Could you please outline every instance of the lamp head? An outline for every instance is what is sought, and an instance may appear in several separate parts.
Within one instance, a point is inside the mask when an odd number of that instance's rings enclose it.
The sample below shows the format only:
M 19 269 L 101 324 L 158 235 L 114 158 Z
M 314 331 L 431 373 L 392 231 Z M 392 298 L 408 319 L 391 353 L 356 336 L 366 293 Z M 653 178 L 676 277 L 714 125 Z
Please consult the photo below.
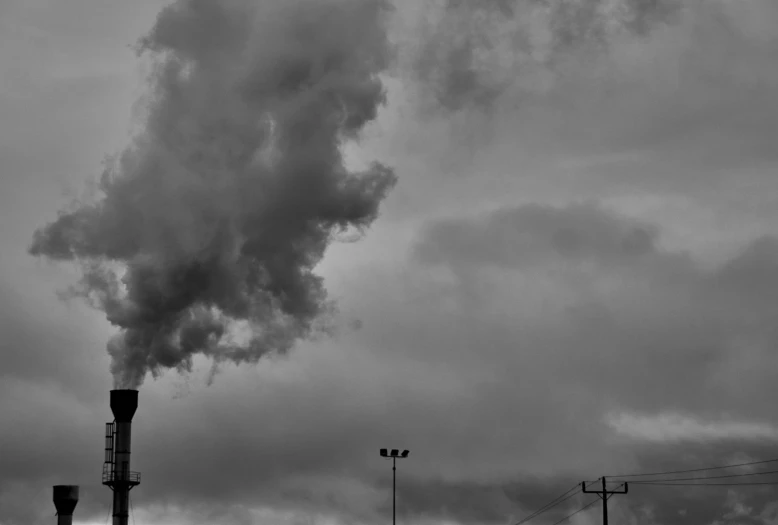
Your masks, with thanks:
M 380 448 L 380 455 L 385 458 L 407 458 L 409 454 L 409 450 L 404 450 L 400 451 L 399 449 L 391 449 L 391 450 L 384 448 Z

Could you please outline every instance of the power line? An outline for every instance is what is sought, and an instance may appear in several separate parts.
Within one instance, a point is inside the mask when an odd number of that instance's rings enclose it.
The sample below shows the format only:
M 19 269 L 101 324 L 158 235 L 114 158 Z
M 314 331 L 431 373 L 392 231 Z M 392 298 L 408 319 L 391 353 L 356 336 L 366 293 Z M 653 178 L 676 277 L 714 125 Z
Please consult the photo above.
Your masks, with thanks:
M 579 487 L 577 483 L 575 485 L 565 492 L 533 513 L 519 521 L 514 525 L 521 525 L 526 522 L 532 519 L 542 513 L 559 504 L 568 499 L 576 494 L 575 490 Z
M 634 482 L 632 483 L 644 485 L 672 486 L 676 485 L 681 486 L 740 486 L 763 485 L 778 485 L 778 481 L 774 482 L 755 482 L 733 483 L 676 483 L 645 481 L 647 482 Z
M 558 501 L 555 501 L 536 511 L 536 512 L 520 521 L 515 525 L 521 525 L 556 506 L 560 504 L 569 499 L 577 494 L 576 492 L 573 492 Z
M 741 486 L 764 485 L 778 485 L 778 481 L 774 482 L 711 483 L 700 483 L 698 482 L 714 479 L 732 478 L 771 474 L 778 474 L 778 470 L 761 472 L 715 476 L 667 479 L 637 480 L 630 483 L 646 485 L 667 486 L 675 485 L 682 486 Z M 616 478 L 679 474 L 723 469 L 769 463 L 778 462 L 778 458 L 766 460 L 728 465 L 683 470 L 613 476 L 607 477 Z M 513 525 L 521 525 L 548 511 L 575 496 L 578 483 L 556 498 Z M 554 524 L 555 525 L 564 521 L 594 504 L 598 500 L 595 500 Z M 585 483 L 596 483 L 596 481 L 583 482 L 583 489 L 588 488 Z M 696 481 L 699 483 L 682 483 L 685 481 Z
M 113 508 L 113 501 L 111 501 L 111 503 L 109 505 L 108 516 L 107 514 L 106 521 L 106 525 L 107 525 L 111 516 Z
M 679 481 L 693 481 L 697 480 L 720 479 L 727 478 L 744 477 L 760 475 L 773 474 L 778 473 L 778 470 L 774 471 L 767 471 L 752 473 L 740 474 L 736 474 L 713 476 L 700 477 L 684 478 L 666 479 L 650 480 L 641 480 L 630 482 L 636 484 L 652 482 Z
M 648 473 L 629 474 L 614 476 L 606 476 L 612 478 L 638 477 L 643 476 L 678 474 L 711 470 L 724 469 L 728 468 L 753 465 L 774 462 L 778 462 L 778 458 L 766 460 L 737 464 L 723 466 L 719 466 L 685 470 L 672 471 Z
M 568 519 L 591 506 L 596 503 L 599 499 L 599 498 L 595 500 L 594 500 L 578 510 L 553 524 L 554 525 L 558 525 Z
M 778 470 L 752 473 L 686 478 L 643 480 L 638 480 L 630 483 L 646 485 L 667 486 L 677 485 L 682 486 L 729 486 L 778 485 L 778 481 L 770 482 L 710 483 L 699 483 L 706 480 L 727 478 L 744 477 L 757 475 L 776 474 Z M 778 462 L 778 458 L 738 464 L 672 471 L 636 474 L 630 474 L 618 476 L 607 476 L 613 478 L 618 478 L 677 474 L 715 470 L 769 463 Z M 575 496 L 578 483 L 568 490 L 536 511 L 513 525 L 522 525 L 547 511 Z M 594 500 L 552 525 L 558 525 L 595 504 L 598 500 Z M 598 495 L 599 499 L 607 500 L 611 492 L 603 488 L 603 496 Z M 587 483 L 594 484 L 596 481 L 582 482 L 582 491 L 587 492 Z M 697 481 L 698 483 L 683 483 L 684 481 Z M 627 484 L 623 482 L 621 486 Z
M 569 499 L 577 494 L 576 489 L 578 489 L 578 482 L 565 492 L 533 513 L 519 521 L 514 525 L 521 525 L 543 513 Z M 595 480 L 590 483 L 596 482 Z
M 720 476 L 711 476 L 686 478 L 642 480 L 632 481 L 632 484 L 664 486 L 669 486 L 673 485 L 695 487 L 730 487 L 760 485 L 778 485 L 777 481 L 730 483 L 700 483 L 698 482 L 713 479 L 736 478 L 769 474 L 778 474 L 778 469 L 761 472 L 753 472 L 745 474 L 728 474 Z M 693 469 L 639 474 L 627 474 L 620 476 L 607 476 L 617 478 L 622 478 L 644 476 L 656 476 L 666 474 L 683 474 L 691 472 L 697 472 L 755 465 L 778 462 L 778 458 L 759 461 Z M 575 485 L 514 525 L 522 525 L 575 496 L 579 484 Z M 576 511 L 553 524 L 557 525 L 583 511 L 595 504 L 598 500 L 594 500 Z M 599 480 L 587 481 L 582 483 L 583 491 L 587 488 L 586 483 L 593 484 Z M 682 483 L 685 481 L 697 481 L 698 483 Z

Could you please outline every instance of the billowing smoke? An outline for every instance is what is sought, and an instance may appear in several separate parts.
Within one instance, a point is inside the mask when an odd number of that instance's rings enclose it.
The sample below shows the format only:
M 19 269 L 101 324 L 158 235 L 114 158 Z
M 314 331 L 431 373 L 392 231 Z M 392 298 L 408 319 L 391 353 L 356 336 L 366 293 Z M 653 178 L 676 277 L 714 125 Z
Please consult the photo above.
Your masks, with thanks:
M 269 352 L 285 352 L 301 338 L 312 336 L 330 307 L 322 281 L 313 271 L 334 236 L 346 230 L 362 231 L 376 219 L 380 203 L 397 179 L 390 168 L 376 162 L 360 173 L 347 170 L 340 149 L 344 140 L 355 139 L 384 101 L 384 88 L 378 76 L 389 64 L 390 54 L 384 23 L 389 8 L 383 0 L 219 0 L 180 0 L 165 8 L 138 48 L 154 57 L 143 130 L 101 175 L 98 199 L 78 203 L 35 234 L 30 254 L 80 262 L 85 273 L 75 292 L 100 308 L 120 331 L 108 344 L 116 385 L 124 388 L 140 386 L 147 372 L 157 375 L 163 368 L 191 369 L 193 354 L 202 353 L 218 361 L 252 362 Z

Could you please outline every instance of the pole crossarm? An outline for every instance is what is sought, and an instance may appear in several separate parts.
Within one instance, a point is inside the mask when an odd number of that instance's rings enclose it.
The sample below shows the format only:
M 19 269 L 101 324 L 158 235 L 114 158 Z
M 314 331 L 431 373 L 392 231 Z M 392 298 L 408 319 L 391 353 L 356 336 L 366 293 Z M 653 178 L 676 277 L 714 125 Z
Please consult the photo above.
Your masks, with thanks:
M 601 497 L 606 496 L 613 494 L 628 494 L 628 483 L 624 483 L 624 491 L 618 490 L 607 490 L 605 487 L 605 478 L 601 478 L 603 479 L 603 490 L 599 491 L 589 490 L 586 489 L 585 482 L 581 482 L 582 488 L 582 492 L 587 493 L 592 493 L 597 494 Z

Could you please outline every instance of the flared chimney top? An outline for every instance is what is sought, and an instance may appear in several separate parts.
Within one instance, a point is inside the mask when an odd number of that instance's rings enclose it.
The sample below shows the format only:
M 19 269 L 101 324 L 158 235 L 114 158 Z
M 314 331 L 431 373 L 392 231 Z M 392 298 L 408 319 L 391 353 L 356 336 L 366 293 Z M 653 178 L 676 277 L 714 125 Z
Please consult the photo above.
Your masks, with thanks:
M 79 486 L 73 485 L 57 485 L 53 487 L 53 501 L 58 515 L 66 516 L 70 516 L 72 515 L 78 501 L 79 495 Z
M 114 417 L 117 422 L 131 422 L 137 408 L 138 402 L 138 391 L 129 389 L 110 390 L 110 406 L 113 413 Z

